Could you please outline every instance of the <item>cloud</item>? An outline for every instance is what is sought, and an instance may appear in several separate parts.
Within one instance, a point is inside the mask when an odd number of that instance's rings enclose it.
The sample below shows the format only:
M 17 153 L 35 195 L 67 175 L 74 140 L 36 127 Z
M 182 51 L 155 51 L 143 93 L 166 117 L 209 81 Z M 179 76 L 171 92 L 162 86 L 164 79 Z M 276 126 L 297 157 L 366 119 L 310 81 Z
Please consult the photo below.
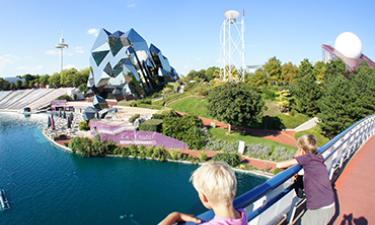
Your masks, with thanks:
M 7 54 L 4 55 L 0 55 L 0 72 L 2 73 L 5 71 L 1 71 L 9 65 L 14 64 L 14 62 L 19 58 L 13 55 Z
M 78 46 L 74 47 L 74 52 L 77 54 L 84 54 L 85 52 L 83 47 L 81 46 Z
M 68 65 L 64 65 L 63 68 L 63 69 L 67 69 L 76 68 L 77 70 L 77 66 L 73 64 L 66 64 Z
M 5 68 L 7 65 L 12 64 L 13 64 L 16 59 L 16 57 L 12 55 L 8 54 L 4 54 L 6 55 L 0 55 L 0 69 Z
M 88 29 L 87 33 L 90 35 L 92 35 L 96 37 L 98 36 L 99 30 L 95 28 L 91 28 L 89 29 Z
M 46 50 L 45 53 L 47 55 L 55 56 L 60 54 L 60 51 L 56 49 L 49 49 L 51 50 Z
M 42 65 L 36 65 L 32 66 L 21 66 L 17 67 L 17 70 L 24 71 L 29 73 L 33 73 L 41 71 L 43 68 L 44 70 L 44 66 Z

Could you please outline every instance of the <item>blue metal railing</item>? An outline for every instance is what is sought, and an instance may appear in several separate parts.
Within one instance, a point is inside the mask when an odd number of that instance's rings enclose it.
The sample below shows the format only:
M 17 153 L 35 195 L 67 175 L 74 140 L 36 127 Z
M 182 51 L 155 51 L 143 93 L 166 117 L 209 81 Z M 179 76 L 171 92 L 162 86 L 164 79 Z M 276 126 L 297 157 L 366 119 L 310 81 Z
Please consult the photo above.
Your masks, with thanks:
M 289 180 L 303 168 L 299 165 L 289 168 L 259 185 L 247 192 L 236 198 L 234 202 L 234 208 L 244 208 L 248 207 L 252 204 L 276 189 Z M 340 141 L 350 132 L 357 128 L 354 133 L 350 134 L 352 136 L 362 131 L 366 125 L 371 127 L 369 129 L 369 134 L 365 135 L 370 136 L 374 132 L 375 128 L 375 115 L 373 115 L 360 120 L 355 123 L 336 136 L 331 140 L 318 149 L 319 154 L 325 154 L 329 149 L 334 148 L 329 154 L 324 157 L 325 160 L 330 159 L 347 140 L 345 140 L 335 147 L 334 145 Z M 290 184 L 279 192 L 269 199 L 263 204 L 257 208 L 252 210 L 248 213 L 248 217 L 249 223 L 255 218 L 259 216 L 293 190 L 293 186 Z M 214 216 L 213 210 L 209 210 L 204 213 L 197 216 L 199 218 L 203 221 L 207 221 L 211 220 Z M 362 140 L 357 147 L 366 140 Z M 191 225 L 195 223 L 185 223 L 187 225 Z M 366 120 L 369 122 L 365 124 Z

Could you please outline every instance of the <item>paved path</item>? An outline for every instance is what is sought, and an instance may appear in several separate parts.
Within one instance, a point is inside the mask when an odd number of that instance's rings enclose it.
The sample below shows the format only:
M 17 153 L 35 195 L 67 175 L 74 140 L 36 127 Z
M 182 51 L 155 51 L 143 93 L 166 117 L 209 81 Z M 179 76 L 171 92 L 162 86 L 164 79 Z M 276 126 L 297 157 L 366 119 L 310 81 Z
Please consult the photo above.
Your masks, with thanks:
M 360 225 L 375 224 L 375 146 L 375 136 L 373 136 L 358 152 L 349 163 L 337 181 L 336 185 L 339 201 L 340 214 L 337 218 L 335 224 L 340 225 Z
M 314 117 L 293 129 L 296 133 L 297 132 L 308 130 L 311 129 L 316 126 L 317 126 L 319 119 L 316 117 Z

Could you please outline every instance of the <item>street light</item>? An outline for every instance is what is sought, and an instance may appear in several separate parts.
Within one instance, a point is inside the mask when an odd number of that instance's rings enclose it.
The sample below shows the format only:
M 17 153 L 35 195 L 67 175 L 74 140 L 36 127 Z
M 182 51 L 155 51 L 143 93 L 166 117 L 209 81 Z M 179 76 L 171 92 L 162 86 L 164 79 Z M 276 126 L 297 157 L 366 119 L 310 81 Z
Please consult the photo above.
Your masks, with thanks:
M 68 43 L 67 45 L 64 41 L 63 35 L 60 39 L 59 43 L 56 46 L 57 49 L 60 49 L 61 66 L 61 72 L 63 69 L 63 50 L 64 48 L 68 48 Z

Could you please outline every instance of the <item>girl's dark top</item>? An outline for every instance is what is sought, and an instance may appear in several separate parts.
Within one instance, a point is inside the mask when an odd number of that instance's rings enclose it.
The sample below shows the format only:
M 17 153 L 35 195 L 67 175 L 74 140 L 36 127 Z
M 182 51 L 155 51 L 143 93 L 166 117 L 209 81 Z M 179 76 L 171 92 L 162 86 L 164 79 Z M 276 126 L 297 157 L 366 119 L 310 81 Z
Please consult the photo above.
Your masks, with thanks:
M 326 167 L 322 156 L 309 153 L 304 155 L 296 157 L 297 162 L 303 167 L 304 171 L 304 187 L 307 200 L 307 209 L 318 209 L 331 204 L 334 202 L 334 195 L 331 183 L 329 179 L 328 172 Z

